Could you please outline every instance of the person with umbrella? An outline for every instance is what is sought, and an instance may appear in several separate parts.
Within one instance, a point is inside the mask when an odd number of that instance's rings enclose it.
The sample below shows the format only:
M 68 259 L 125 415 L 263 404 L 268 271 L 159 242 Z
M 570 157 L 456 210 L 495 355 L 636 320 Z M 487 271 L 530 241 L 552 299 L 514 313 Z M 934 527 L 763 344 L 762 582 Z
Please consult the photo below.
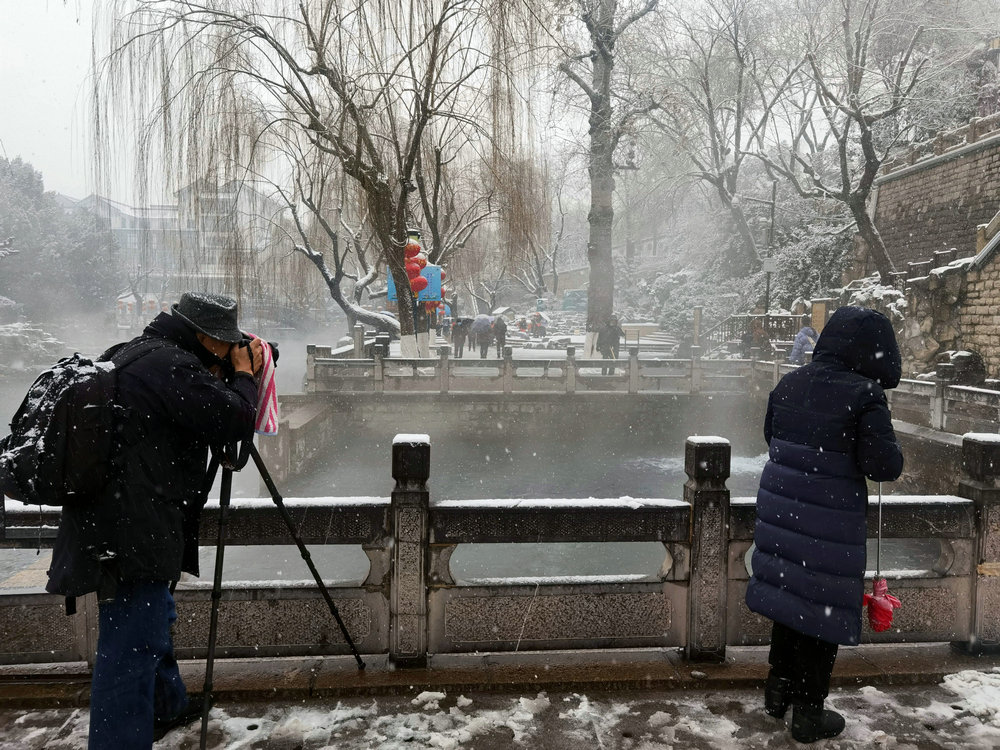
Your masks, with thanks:
M 811 362 L 785 375 L 770 394 L 763 428 L 770 450 L 757 497 L 752 574 L 745 597 L 749 609 L 773 620 L 769 661 L 771 668 L 765 687 L 765 712 L 780 719 L 792 705 L 791 733 L 799 743 L 837 736 L 845 727 L 843 716 L 823 708 L 839 644 L 856 646 L 860 640 L 866 552 L 868 499 L 866 477 L 874 481 L 894 481 L 901 473 L 904 459 L 892 427 L 885 391 L 899 384 L 902 361 L 889 319 L 876 311 L 850 306 L 837 309 L 819 336 Z
M 491 326 L 494 319 L 485 314 L 480 314 L 475 317 L 470 328 L 470 336 L 474 338 L 474 343 L 470 343 L 470 347 L 478 346 L 480 350 L 480 355 L 482 359 L 486 358 L 491 340 Z

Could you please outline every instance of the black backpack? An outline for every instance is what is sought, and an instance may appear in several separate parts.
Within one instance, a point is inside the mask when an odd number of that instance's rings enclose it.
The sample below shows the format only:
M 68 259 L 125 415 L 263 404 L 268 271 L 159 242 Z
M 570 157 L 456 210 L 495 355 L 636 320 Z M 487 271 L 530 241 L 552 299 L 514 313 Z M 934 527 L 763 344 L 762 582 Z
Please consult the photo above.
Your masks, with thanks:
M 115 345 L 96 362 L 77 353 L 60 360 L 37 377 L 11 421 L 11 434 L 0 440 L 0 494 L 25 503 L 54 506 L 80 505 L 92 502 L 117 473 L 120 450 L 118 436 L 128 416 L 126 409 L 118 403 L 118 374 L 121 369 L 142 356 L 169 343 L 163 339 L 140 339 L 135 342 Z

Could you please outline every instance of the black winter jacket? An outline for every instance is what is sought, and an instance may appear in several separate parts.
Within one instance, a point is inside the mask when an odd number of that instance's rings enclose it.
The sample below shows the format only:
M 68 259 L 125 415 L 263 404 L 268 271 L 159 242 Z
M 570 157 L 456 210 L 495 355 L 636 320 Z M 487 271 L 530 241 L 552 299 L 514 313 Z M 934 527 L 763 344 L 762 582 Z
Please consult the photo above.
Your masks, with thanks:
M 868 501 L 866 477 L 875 481 L 894 481 L 902 472 L 903 456 L 895 438 L 884 390 L 899 384 L 901 361 L 890 321 L 878 312 L 856 307 L 839 308 L 822 331 L 811 363 L 785 375 L 770 395 L 764 429 L 770 456 L 764 469 L 757 498 L 756 549 L 752 557 L 753 574 L 745 598 L 750 609 L 800 632 L 831 643 L 854 645 L 859 642 L 866 561 L 866 516 Z
M 119 478 L 110 485 L 93 506 L 79 508 L 64 507 L 49 572 L 47 591 L 73 597 L 93 591 L 111 594 L 116 582 L 176 581 L 182 571 L 198 575 L 198 519 L 207 497 L 206 474 L 209 447 L 252 438 L 257 399 L 257 385 L 249 374 L 237 373 L 230 388 L 207 369 L 215 360 L 187 325 L 167 312 L 159 314 L 136 341 L 150 338 L 163 340 L 166 344 L 129 364 L 119 374 L 119 403 L 129 409 L 123 435 L 124 467 Z

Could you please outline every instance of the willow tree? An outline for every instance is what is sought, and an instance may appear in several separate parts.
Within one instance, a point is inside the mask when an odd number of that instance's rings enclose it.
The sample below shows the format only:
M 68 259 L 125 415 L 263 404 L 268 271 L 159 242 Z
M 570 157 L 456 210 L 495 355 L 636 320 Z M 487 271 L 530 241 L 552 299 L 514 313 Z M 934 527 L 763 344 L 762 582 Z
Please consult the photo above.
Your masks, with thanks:
M 326 182 L 334 172 L 351 183 L 349 191 L 359 199 L 367 228 L 398 289 L 408 289 L 403 252 L 419 186 L 440 164 L 434 154 L 443 134 L 448 134 L 443 162 L 457 158 L 494 164 L 505 153 L 490 145 L 499 130 L 518 120 L 503 89 L 511 78 L 497 72 L 511 52 L 494 46 L 513 37 L 506 25 L 518 23 L 505 0 L 122 0 L 113 5 L 111 49 L 97 90 L 108 95 L 97 107 L 99 144 L 116 117 L 136 112 L 146 125 L 140 149 L 142 167 L 161 159 L 173 184 L 222 170 L 232 176 L 268 174 L 290 205 L 299 207 L 296 223 L 304 237 L 320 238 L 322 247 L 298 246 L 315 262 L 333 243 L 337 230 Z M 399 324 L 406 350 L 414 330 L 413 310 L 404 303 L 399 306 Z M 356 305 L 348 295 L 339 295 L 338 305 Z

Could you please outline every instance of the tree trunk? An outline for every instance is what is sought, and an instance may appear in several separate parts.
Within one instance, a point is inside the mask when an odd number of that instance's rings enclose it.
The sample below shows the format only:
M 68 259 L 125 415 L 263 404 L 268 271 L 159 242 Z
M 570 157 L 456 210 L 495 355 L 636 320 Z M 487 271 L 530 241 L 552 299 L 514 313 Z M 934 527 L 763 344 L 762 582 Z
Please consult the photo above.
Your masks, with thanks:
M 590 143 L 589 170 L 591 193 L 591 204 L 588 216 L 589 236 L 587 252 L 590 269 L 586 328 L 587 332 L 584 357 L 596 357 L 594 349 L 596 332 L 613 313 L 614 275 L 612 256 L 613 195 L 615 187 L 613 156 L 614 144 L 612 118 L 611 75 L 614 64 L 613 51 L 614 23 L 617 4 L 615 0 L 599 0 L 592 15 L 594 46 L 591 109 L 589 124 Z
M 868 212 L 865 201 L 852 198 L 848 203 L 860 234 L 865 243 L 869 254 L 879 274 L 881 283 L 888 286 L 893 282 L 890 273 L 895 269 L 879 232 Z

